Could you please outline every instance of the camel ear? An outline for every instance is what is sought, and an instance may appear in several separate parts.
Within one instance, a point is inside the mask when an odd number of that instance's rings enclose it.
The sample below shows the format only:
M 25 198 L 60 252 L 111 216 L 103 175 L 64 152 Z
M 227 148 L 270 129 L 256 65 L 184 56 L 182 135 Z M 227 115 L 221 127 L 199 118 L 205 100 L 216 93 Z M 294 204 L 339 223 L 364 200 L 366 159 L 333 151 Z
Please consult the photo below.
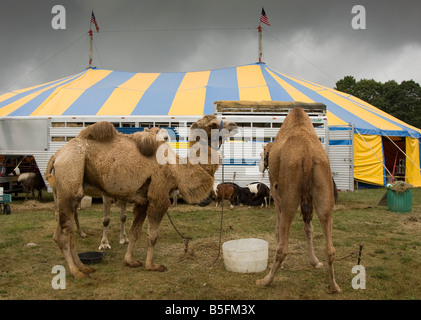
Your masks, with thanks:
M 198 124 L 196 122 L 192 124 L 190 129 L 194 129 L 198 128 Z

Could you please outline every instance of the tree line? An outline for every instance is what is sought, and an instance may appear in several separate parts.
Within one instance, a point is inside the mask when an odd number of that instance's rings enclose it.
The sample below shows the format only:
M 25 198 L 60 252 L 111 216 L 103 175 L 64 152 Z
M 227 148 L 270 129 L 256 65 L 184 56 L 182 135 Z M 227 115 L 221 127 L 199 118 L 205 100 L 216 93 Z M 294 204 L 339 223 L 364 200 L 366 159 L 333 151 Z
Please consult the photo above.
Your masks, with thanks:
M 352 76 L 345 76 L 344 78 L 336 82 L 336 90 L 347 93 L 359 98 L 364 101 L 413 126 L 421 129 L 421 85 L 412 80 L 402 81 L 399 85 L 395 80 L 391 80 L 384 83 L 376 81 L 372 79 L 362 79 L 358 81 Z

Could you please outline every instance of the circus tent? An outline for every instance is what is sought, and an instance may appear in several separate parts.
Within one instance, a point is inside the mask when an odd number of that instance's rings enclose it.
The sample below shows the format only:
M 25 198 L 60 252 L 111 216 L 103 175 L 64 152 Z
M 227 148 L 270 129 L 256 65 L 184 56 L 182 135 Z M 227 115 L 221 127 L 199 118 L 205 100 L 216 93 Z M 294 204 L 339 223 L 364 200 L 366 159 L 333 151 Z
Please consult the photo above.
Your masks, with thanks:
M 165 73 L 145 73 L 127 72 L 90 68 L 77 74 L 47 83 L 28 88 L 8 92 L 0 96 L 0 119 L 6 119 L 10 117 L 74 116 L 82 115 L 99 116 L 116 115 L 120 116 L 169 115 L 179 116 L 213 114 L 213 101 L 222 100 L 286 101 L 319 102 L 326 104 L 329 130 L 342 130 L 344 126 L 352 126 L 354 131 L 354 176 L 356 180 L 375 185 L 385 185 L 387 175 L 393 172 L 397 163 L 405 162 L 403 175 L 406 181 L 416 186 L 421 186 L 420 159 L 420 144 L 421 130 L 407 124 L 371 105 L 351 95 L 280 72 L 263 63 L 258 63 L 235 67 L 205 71 Z

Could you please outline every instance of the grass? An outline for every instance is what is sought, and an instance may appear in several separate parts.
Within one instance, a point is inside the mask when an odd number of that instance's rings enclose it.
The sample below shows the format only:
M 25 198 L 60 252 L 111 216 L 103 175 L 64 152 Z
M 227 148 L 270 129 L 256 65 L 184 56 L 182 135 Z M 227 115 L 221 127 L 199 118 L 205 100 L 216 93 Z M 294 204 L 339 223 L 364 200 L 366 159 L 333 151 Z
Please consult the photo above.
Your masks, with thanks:
M 384 189 L 361 190 L 351 193 L 340 192 L 339 204 L 335 207 L 333 237 L 337 259 L 335 266 L 336 279 L 343 292 L 337 296 L 327 293 L 328 273 L 323 252 L 324 240 L 317 216 L 313 219 L 315 253 L 324 264 L 322 268 L 315 270 L 308 264 L 307 249 L 301 218 L 298 213 L 291 228 L 290 252 L 270 287 L 264 288 L 255 286 L 255 280 L 264 277 L 268 272 L 245 274 L 226 271 L 219 246 L 221 211 L 213 206 L 203 207 L 182 204 L 169 210 L 172 220 L 181 233 L 192 238 L 185 253 L 185 243 L 174 229 L 167 216 L 163 219 L 155 252 L 155 260 L 166 265 L 168 270 L 162 273 L 145 271 L 144 267 L 133 269 L 125 267 L 123 260 L 126 248 L 118 243 L 119 235 L 118 207 L 113 208 L 109 236 L 111 248 L 89 279 L 75 281 L 69 273 L 63 256 L 52 238 L 56 225 L 51 197 L 40 203 L 35 201 L 23 202 L 23 197 L 14 197 L 11 204 L 12 214 L 7 216 L 0 213 L 0 300 L 61 299 L 65 300 L 88 299 L 199 300 L 276 300 L 280 299 L 295 300 L 324 299 L 363 300 L 412 300 L 421 298 L 421 275 L 418 270 L 421 263 L 421 189 L 413 189 L 413 210 L 409 213 L 388 212 L 387 207 L 377 205 L 384 194 Z M 222 242 L 234 239 L 253 237 L 269 241 L 269 264 L 273 259 L 276 245 L 274 232 L 275 218 L 274 209 L 240 207 L 230 210 L 225 206 L 222 228 Z M 83 239 L 76 236 L 77 252 L 97 250 L 102 236 L 102 217 L 101 204 L 95 201 L 89 210 L 82 210 L 79 215 L 83 231 L 89 236 Z M 357 264 L 359 244 L 363 244 L 361 264 L 366 269 L 366 290 L 352 288 L 352 267 Z M 50 284 L 54 276 L 51 272 L 54 265 L 64 265 L 67 272 L 65 290 L 54 290 Z M 134 255 L 143 262 L 146 255 L 146 222 Z M 127 227 L 131 224 L 132 215 L 129 211 Z

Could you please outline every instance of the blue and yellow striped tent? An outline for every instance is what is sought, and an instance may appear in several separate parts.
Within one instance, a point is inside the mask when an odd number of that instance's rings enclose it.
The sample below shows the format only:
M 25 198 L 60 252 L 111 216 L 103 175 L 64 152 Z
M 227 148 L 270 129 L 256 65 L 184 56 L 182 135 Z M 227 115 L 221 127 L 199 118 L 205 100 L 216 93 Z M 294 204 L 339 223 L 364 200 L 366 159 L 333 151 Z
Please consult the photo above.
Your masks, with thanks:
M 121 116 L 138 115 L 194 115 L 213 114 L 213 101 L 224 100 L 286 101 L 319 102 L 324 103 L 327 107 L 328 124 L 330 130 L 338 129 L 342 126 L 351 124 L 355 127 L 354 142 L 354 175 L 357 180 L 381 186 L 386 183 L 385 157 L 383 145 L 386 137 L 392 141 L 398 137 L 405 140 L 406 167 L 405 172 L 406 181 L 416 186 L 421 186 L 420 163 L 420 144 L 421 130 L 407 124 L 371 105 L 353 96 L 275 70 L 263 63 L 256 63 L 242 66 L 206 71 L 166 73 L 138 73 L 96 69 L 88 69 L 80 73 L 58 80 L 32 87 L 8 92 L 0 96 L 0 117 L 80 115 L 96 116 L 117 115 Z

